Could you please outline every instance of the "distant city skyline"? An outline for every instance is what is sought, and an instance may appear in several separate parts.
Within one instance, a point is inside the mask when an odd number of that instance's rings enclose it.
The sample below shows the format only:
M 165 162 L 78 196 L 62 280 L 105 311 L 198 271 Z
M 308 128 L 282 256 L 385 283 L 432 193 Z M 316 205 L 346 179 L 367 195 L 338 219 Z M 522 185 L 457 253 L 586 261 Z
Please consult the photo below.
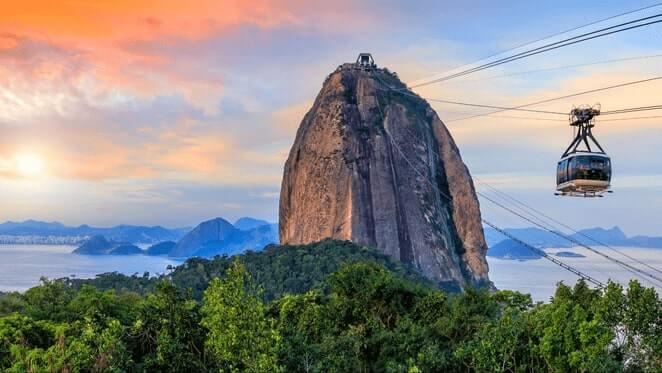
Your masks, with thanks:
M 244 215 L 277 222 L 280 183 L 284 163 L 298 126 L 326 77 L 338 64 L 354 61 L 359 52 L 372 52 L 377 64 L 396 72 L 404 82 L 412 82 L 560 31 L 651 4 L 640 1 L 461 2 L 336 1 L 332 2 L 262 1 L 139 2 L 120 0 L 112 2 L 71 2 L 27 1 L 3 5 L 0 23 L 0 222 L 32 219 L 78 225 L 109 226 L 119 224 L 189 226 L 219 216 L 233 221 Z M 556 162 L 572 137 L 566 118 L 532 113 L 507 112 L 460 121 L 454 120 L 489 110 L 430 102 L 451 132 L 473 176 L 577 228 L 620 226 L 627 234 L 662 235 L 658 212 L 662 211 L 662 118 L 602 122 L 599 116 L 595 133 L 614 163 L 613 193 L 597 200 L 554 197 Z M 511 106 L 660 75 L 662 26 L 657 24 L 545 53 L 454 80 L 414 89 L 424 97 L 502 106 Z M 535 105 L 534 109 L 567 112 L 575 105 L 600 103 L 604 111 L 659 104 L 662 80 Z M 481 200 L 483 216 L 505 227 L 531 226 Z M 580 30 L 570 35 L 660 12 L 653 9 Z M 568 68 L 560 67 L 642 56 L 648 58 Z M 621 117 L 655 116 L 627 114 Z

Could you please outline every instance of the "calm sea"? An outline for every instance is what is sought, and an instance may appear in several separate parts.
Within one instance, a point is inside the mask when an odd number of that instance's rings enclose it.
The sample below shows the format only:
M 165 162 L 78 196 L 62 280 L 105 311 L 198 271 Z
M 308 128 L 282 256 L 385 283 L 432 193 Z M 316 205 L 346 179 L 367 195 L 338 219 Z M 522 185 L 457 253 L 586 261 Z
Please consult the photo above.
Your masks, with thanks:
M 37 285 L 41 276 L 52 278 L 70 277 L 91 278 L 100 273 L 115 271 L 130 275 L 136 273 L 141 274 L 146 271 L 154 274 L 163 273 L 168 265 L 180 265 L 181 261 L 163 257 L 153 257 L 140 255 L 126 256 L 86 256 L 70 254 L 74 247 L 68 246 L 34 245 L 0 245 L 0 291 L 24 290 Z M 510 289 L 532 294 L 534 301 L 547 301 L 553 293 L 558 282 L 562 281 L 567 284 L 574 284 L 577 277 L 545 259 L 521 261 L 513 260 L 504 260 L 487 257 L 490 268 L 489 277 L 499 289 Z M 584 248 L 562 249 L 587 256 L 583 258 L 570 258 L 564 257 L 558 259 L 604 282 L 609 278 L 625 284 L 633 277 L 629 272 Z M 631 248 L 617 248 L 657 269 L 662 270 L 662 250 Z M 629 259 L 621 257 L 617 254 L 604 251 L 628 263 L 632 263 Z M 560 250 L 549 249 L 548 253 L 554 253 Z M 653 285 L 640 279 L 647 286 Z M 645 268 L 637 263 L 636 267 Z M 658 292 L 662 293 L 662 288 L 658 288 Z
M 534 301 L 548 301 L 555 291 L 556 285 L 560 281 L 569 286 L 576 282 L 577 276 L 545 259 L 529 260 L 523 261 L 499 259 L 488 257 L 489 271 L 490 278 L 499 289 L 509 289 L 531 294 Z M 605 283 L 609 278 L 626 286 L 631 278 L 637 278 L 641 284 L 652 288 L 654 284 L 632 274 L 618 265 L 584 248 L 577 247 L 570 249 L 549 249 L 545 251 L 551 254 L 560 251 L 569 251 L 584 255 L 586 258 L 555 257 L 559 260 Z M 662 271 L 662 249 L 651 249 L 615 247 L 620 251 L 661 271 Z M 618 259 L 637 268 L 651 272 L 659 277 L 662 275 L 643 266 L 606 248 L 598 248 L 605 254 Z M 658 294 L 662 294 L 662 287 L 656 286 Z
M 52 279 L 64 277 L 91 278 L 97 274 L 115 271 L 130 275 L 136 273 L 143 274 L 146 270 L 152 274 L 163 273 L 168 265 L 178 265 L 182 262 L 165 257 L 159 257 L 139 255 L 123 256 L 89 256 L 70 254 L 76 247 L 68 246 L 38 245 L 0 245 L 0 291 L 21 291 L 37 285 L 41 275 Z

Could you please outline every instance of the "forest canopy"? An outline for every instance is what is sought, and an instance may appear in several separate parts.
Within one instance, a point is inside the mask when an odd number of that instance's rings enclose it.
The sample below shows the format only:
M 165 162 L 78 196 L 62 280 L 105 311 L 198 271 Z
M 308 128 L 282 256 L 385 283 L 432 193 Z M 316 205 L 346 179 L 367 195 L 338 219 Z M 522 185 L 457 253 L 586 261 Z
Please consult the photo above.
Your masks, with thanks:
M 504 290 L 468 289 L 461 293 L 446 293 L 405 267 L 362 247 L 343 242 L 327 241 L 318 245 L 271 249 L 234 258 L 217 258 L 211 261 L 191 260 L 168 275 L 163 277 L 107 275 L 99 281 L 42 280 L 42 284 L 23 293 L 2 294 L 0 301 L 0 369 L 13 372 L 142 371 L 182 372 L 233 371 L 271 372 L 284 371 L 374 371 L 383 372 L 476 371 L 660 371 L 662 367 L 662 326 L 660 316 L 662 304 L 656 291 L 633 281 L 626 288 L 611 282 L 605 289 L 591 289 L 581 280 L 571 287 L 560 283 L 550 302 L 533 304 L 529 295 Z

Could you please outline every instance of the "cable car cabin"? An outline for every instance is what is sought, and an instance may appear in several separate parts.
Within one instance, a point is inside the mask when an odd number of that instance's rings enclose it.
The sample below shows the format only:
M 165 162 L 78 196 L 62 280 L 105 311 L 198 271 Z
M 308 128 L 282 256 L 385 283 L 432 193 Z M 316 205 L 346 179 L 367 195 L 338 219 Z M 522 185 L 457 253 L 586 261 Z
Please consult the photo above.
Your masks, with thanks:
M 563 195 L 582 196 L 586 197 L 599 196 L 610 188 L 611 174 L 611 159 L 605 154 L 585 152 L 577 152 L 563 158 L 558 162 L 557 171 L 557 192 Z
M 570 125 L 578 128 L 572 142 L 563 154 L 557 165 L 557 195 L 566 196 L 589 197 L 601 197 L 605 192 L 609 192 L 612 173 L 612 165 L 611 160 L 593 135 L 592 130 L 595 124 L 593 118 L 601 113 L 599 108 L 584 107 L 573 109 L 570 114 Z M 584 144 L 585 150 L 578 149 Z

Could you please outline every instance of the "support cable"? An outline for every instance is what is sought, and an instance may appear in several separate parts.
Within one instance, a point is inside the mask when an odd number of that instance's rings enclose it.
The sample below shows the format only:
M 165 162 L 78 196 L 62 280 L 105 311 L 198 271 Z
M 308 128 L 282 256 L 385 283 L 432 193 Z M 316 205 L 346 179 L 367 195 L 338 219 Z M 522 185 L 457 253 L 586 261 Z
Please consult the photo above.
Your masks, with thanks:
M 514 61 L 567 46 L 602 37 L 662 22 L 662 20 L 651 20 L 657 18 L 662 17 L 662 13 L 637 19 L 583 34 L 552 43 L 507 57 L 453 74 L 425 82 L 413 85 L 409 88 L 415 88 L 432 84 L 456 78 Z M 637 24 L 636 23 L 649 20 L 648 22 Z M 632 25 L 627 27 L 622 26 Z
M 477 194 L 501 208 L 549 232 L 573 243 L 579 246 L 583 247 L 596 254 L 619 265 L 631 273 L 654 284 L 650 279 L 658 281 L 662 287 L 662 279 L 652 274 L 630 265 L 610 256 L 600 252 L 568 236 L 548 228 L 536 221 L 496 201 L 483 193 L 476 191 Z M 421 176 L 420 172 L 414 167 L 390 136 L 389 137 L 392 143 L 411 167 Z M 383 121 L 384 119 L 383 115 L 377 99 L 377 104 L 379 108 Z M 380 82 L 385 83 L 377 75 L 373 74 Z M 434 187 L 434 185 L 425 176 L 424 179 Z M 403 93 L 399 90 L 393 90 L 398 93 Z M 440 192 L 441 192 L 438 188 L 434 188 Z M 446 195 L 447 198 L 451 199 Z
M 605 87 L 579 92 L 557 97 L 536 101 L 534 102 L 516 106 L 511 109 L 519 109 L 536 105 L 564 99 L 578 96 L 618 88 L 640 84 L 662 79 L 662 75 L 650 78 L 622 83 Z M 478 117 L 485 116 L 509 110 L 510 109 L 503 109 L 501 110 L 496 110 L 491 112 L 474 115 L 447 121 L 448 122 L 454 122 L 466 120 Z
M 419 175 L 424 180 L 443 197 L 452 202 L 452 198 L 444 192 L 440 190 L 438 186 L 434 184 L 413 165 L 390 135 L 385 124 L 385 117 L 380 104 L 378 98 L 375 99 L 382 121 L 386 137 L 413 171 Z M 529 249 L 538 254 L 587 281 L 592 283 L 602 289 L 605 285 L 596 279 L 549 255 L 543 251 L 532 246 L 520 240 L 515 238 L 520 243 Z M 481 217 L 481 219 L 484 223 L 496 229 L 507 236 L 511 235 L 499 228 L 494 224 Z
M 642 270 L 620 260 L 612 257 L 597 250 L 569 236 L 563 234 L 547 227 L 531 219 L 495 200 L 483 193 L 478 191 L 475 192 L 486 200 L 515 215 L 535 225 L 544 230 L 568 241 L 584 248 L 608 260 L 617 264 L 631 273 L 657 286 L 662 286 L 662 278 Z M 658 282 L 660 284 L 655 284 L 651 279 Z
M 661 274 L 662 274 L 662 271 L 642 261 L 606 244 L 580 231 L 576 230 L 570 226 L 552 217 L 537 209 L 508 194 L 497 189 L 491 185 L 474 177 L 475 180 L 484 185 L 495 193 L 500 195 L 504 198 L 513 202 L 532 212 L 534 216 L 539 215 L 552 222 L 569 230 L 574 233 L 592 241 L 592 242 L 609 249 L 630 259 L 641 265 Z
M 556 66 L 552 67 L 529 70 L 510 73 L 490 76 L 480 78 L 456 80 L 448 82 L 455 83 L 463 83 L 484 81 L 531 74 L 545 72 L 576 68 L 599 65 L 619 63 L 621 62 L 645 60 L 658 58 L 662 58 L 662 54 L 656 54 L 652 55 L 647 55 L 614 59 L 603 60 L 585 63 Z
M 658 2 L 644 7 L 621 13 L 584 24 L 579 26 L 574 27 L 542 37 L 538 39 L 520 44 L 516 46 L 490 55 L 466 64 L 461 65 L 445 72 L 449 73 L 454 70 L 477 63 L 502 54 L 542 41 L 574 31 L 583 28 L 627 15 L 639 12 L 661 6 L 662 2 Z M 418 81 L 425 80 L 424 78 L 416 80 Z M 444 73 L 434 74 L 437 75 L 445 74 Z

